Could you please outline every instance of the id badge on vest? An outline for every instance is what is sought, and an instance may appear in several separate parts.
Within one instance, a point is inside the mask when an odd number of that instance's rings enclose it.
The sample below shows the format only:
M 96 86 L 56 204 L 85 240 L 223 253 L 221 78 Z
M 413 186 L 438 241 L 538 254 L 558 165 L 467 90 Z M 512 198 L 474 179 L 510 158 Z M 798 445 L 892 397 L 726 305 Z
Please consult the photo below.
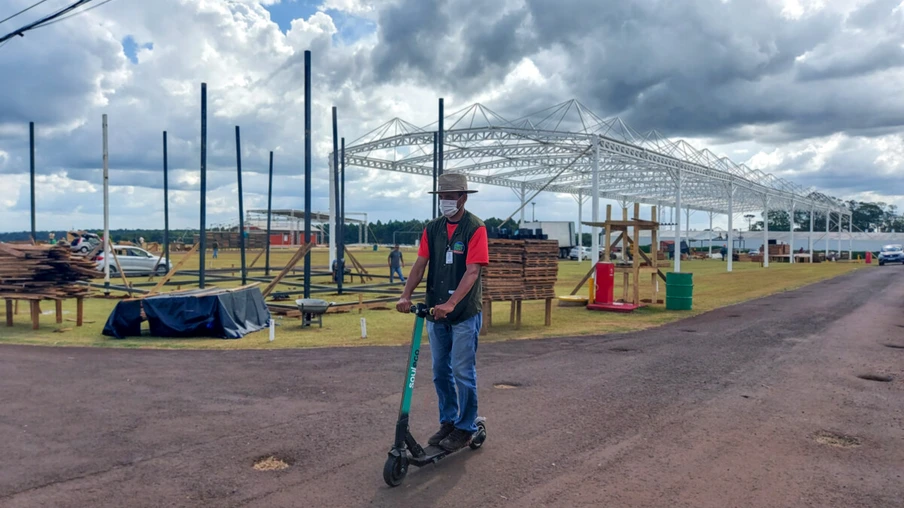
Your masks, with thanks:
M 453 264 L 453 253 L 451 249 L 451 247 L 447 247 L 446 256 L 445 261 L 447 265 L 449 265 Z

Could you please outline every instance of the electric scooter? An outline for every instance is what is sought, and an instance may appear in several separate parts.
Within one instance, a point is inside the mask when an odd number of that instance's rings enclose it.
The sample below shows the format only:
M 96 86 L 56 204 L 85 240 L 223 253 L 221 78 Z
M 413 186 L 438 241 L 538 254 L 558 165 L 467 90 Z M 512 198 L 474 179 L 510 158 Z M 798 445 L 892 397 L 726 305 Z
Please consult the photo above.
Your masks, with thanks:
M 383 478 L 390 487 L 395 487 L 401 484 L 407 473 L 409 465 L 420 467 L 435 463 L 458 451 L 448 451 L 438 446 L 430 446 L 423 448 L 410 433 L 409 422 L 409 415 L 424 323 L 428 308 L 423 304 L 412 305 L 410 312 L 416 316 L 401 404 L 395 434 L 395 442 L 384 465 Z M 479 416 L 476 420 L 478 429 L 471 437 L 468 447 L 474 450 L 479 449 L 487 438 L 486 419 Z M 428 310 L 432 316 L 433 309 Z

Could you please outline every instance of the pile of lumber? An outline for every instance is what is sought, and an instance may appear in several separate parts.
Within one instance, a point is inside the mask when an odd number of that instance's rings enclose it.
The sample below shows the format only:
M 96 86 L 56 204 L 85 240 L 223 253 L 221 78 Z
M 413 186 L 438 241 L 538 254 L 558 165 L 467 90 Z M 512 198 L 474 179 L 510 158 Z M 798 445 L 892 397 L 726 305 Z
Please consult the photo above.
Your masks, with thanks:
M 489 239 L 489 265 L 483 268 L 482 274 L 484 299 L 494 301 L 542 299 L 555 297 L 554 288 L 557 276 L 558 264 L 558 241 L 540 240 L 523 240 Z
M 524 299 L 542 299 L 555 297 L 554 287 L 557 279 L 559 249 L 557 241 L 539 240 L 525 240 L 524 269 Z
M 770 256 L 785 255 L 790 255 L 790 244 L 771 244 L 768 246 L 769 254 Z
M 219 231 L 217 232 L 207 232 L 206 237 L 206 248 L 211 249 L 215 241 L 220 249 L 240 248 L 240 239 L 238 231 Z M 265 247 L 266 243 L 266 233 L 262 231 L 249 231 L 245 237 L 245 245 L 246 249 L 261 249 Z M 200 235 L 194 235 L 194 243 L 199 243 L 200 239 Z
M 66 245 L 16 245 L 0 243 L 0 298 L 20 299 L 60 299 L 86 296 L 90 291 L 89 287 L 79 283 L 99 276 L 94 263 L 81 256 L 73 256 Z

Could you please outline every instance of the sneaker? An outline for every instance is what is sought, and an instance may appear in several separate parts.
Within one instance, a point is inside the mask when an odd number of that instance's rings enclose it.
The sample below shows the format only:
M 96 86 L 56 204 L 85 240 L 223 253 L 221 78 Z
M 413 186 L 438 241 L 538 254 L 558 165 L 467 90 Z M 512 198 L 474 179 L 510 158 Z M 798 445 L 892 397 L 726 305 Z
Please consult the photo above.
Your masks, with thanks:
M 454 424 L 450 422 L 443 422 L 439 430 L 432 436 L 428 440 L 428 445 L 435 446 L 437 445 L 453 432 L 455 429 Z
M 448 436 L 439 443 L 440 447 L 449 452 L 455 451 L 469 444 L 471 437 L 471 433 L 467 431 L 455 428 Z

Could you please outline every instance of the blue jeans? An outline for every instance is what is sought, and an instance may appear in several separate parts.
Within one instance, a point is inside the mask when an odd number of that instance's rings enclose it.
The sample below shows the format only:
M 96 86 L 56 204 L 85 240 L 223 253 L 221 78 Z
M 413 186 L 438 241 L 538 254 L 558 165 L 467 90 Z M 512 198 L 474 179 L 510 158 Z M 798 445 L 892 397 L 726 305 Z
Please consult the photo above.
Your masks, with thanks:
M 218 249 L 216 248 L 214 248 L 212 258 L 215 259 L 218 257 Z
M 406 280 L 404 276 L 403 275 L 401 267 L 392 267 L 390 270 L 390 283 L 393 283 L 393 278 L 395 274 L 398 274 L 398 276 L 401 282 L 405 282 Z
M 454 325 L 427 321 L 427 327 L 433 362 L 433 379 L 438 398 L 439 414 L 440 423 L 452 422 L 456 428 L 470 432 L 477 432 L 476 422 L 478 406 L 476 379 L 476 353 L 483 315 L 479 313 L 473 317 Z

